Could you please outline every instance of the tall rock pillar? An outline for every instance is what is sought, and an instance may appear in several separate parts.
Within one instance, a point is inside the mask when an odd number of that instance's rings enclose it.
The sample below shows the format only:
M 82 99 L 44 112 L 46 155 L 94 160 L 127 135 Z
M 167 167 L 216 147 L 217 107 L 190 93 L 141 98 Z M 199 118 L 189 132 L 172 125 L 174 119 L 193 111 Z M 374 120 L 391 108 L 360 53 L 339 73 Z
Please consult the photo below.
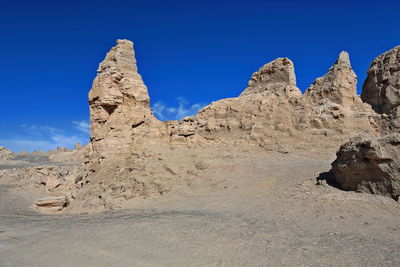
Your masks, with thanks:
M 117 45 L 108 52 L 104 60 L 100 64 L 91 89 L 89 93 L 90 117 L 90 123 L 91 127 L 90 132 L 91 143 L 90 152 L 90 158 L 100 160 L 122 152 L 128 149 L 135 138 L 133 129 L 142 125 L 156 120 L 151 111 L 148 90 L 138 72 L 132 42 L 127 40 L 117 40 Z

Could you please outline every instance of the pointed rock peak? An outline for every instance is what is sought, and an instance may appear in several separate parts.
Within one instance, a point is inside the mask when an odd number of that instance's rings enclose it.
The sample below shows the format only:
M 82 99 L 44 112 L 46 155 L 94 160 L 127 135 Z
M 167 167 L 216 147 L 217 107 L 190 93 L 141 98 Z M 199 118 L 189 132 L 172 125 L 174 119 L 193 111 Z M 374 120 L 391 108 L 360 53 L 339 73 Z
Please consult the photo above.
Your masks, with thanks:
M 119 139 L 121 143 L 128 145 L 132 140 L 131 134 L 132 129 L 151 121 L 154 119 L 151 111 L 148 90 L 137 70 L 136 61 L 133 48 L 133 42 L 126 40 L 117 40 L 117 45 L 110 49 L 105 58 L 100 64 L 96 78 L 94 79 L 92 87 L 89 93 L 90 117 L 91 133 L 93 153 L 97 153 L 97 157 L 105 157 L 112 154 L 119 153 L 119 148 L 115 147 L 115 140 Z
M 99 73 L 106 71 L 110 71 L 113 72 L 118 71 L 127 75 L 132 75 L 137 73 L 136 59 L 135 58 L 133 42 L 124 39 L 120 39 L 116 41 L 117 45 L 110 49 L 105 58 L 100 64 L 98 70 Z
M 304 96 L 309 97 L 314 101 L 319 102 L 324 99 L 327 99 L 337 104 L 343 105 L 348 103 L 349 105 L 355 101 L 360 102 L 359 98 L 356 93 L 357 76 L 355 74 L 350 64 L 349 54 L 345 51 L 342 51 L 339 55 L 336 61 L 329 70 L 328 73 L 321 77 L 316 79 L 310 87 L 306 91 Z
M 138 72 L 133 45 L 132 41 L 126 40 L 117 40 L 117 45 L 111 48 L 103 61 L 99 64 L 98 73 L 93 83 L 92 89 L 89 94 L 89 100 L 91 104 L 94 101 L 110 106 L 115 106 L 121 104 L 124 99 L 133 99 L 137 101 L 149 103 L 149 98 L 147 88 L 144 84 L 142 79 Z
M 348 52 L 344 51 L 342 51 L 339 55 L 339 56 L 335 64 L 337 64 L 343 66 L 343 65 L 351 67 L 350 60 Z
M 342 51 L 339 55 L 337 59 L 330 69 L 329 69 L 330 71 L 339 67 L 340 68 L 346 67 L 347 68 L 352 68 L 350 62 L 350 58 L 348 52 L 344 51 Z
M 278 85 L 283 86 L 296 87 L 296 79 L 293 62 L 287 58 L 278 58 L 273 61 L 262 66 L 257 72 L 253 73 L 252 77 L 248 83 L 248 87 L 243 92 L 241 95 L 246 95 L 254 93 L 259 93 L 265 91 L 269 91 L 273 90 L 274 85 Z

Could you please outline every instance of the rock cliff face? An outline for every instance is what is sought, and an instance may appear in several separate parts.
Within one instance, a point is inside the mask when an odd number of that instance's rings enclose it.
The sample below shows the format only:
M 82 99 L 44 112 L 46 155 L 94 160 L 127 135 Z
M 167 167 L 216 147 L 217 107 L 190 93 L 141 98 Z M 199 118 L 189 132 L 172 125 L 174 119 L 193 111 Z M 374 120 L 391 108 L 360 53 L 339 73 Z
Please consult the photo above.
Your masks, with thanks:
M 400 112 L 399 108 L 400 102 L 400 45 L 391 50 L 386 52 L 379 56 L 372 62 L 370 67 L 367 72 L 368 76 L 364 83 L 361 97 L 365 102 L 370 104 L 377 113 L 381 115 L 381 133 L 392 133 L 400 131 Z
M 364 102 L 369 103 L 377 113 L 381 114 L 384 113 L 389 114 L 400 105 L 400 96 L 399 92 L 400 88 L 400 45 L 391 50 L 386 52 L 379 56 L 372 62 L 370 67 L 367 72 L 368 76 L 363 85 L 363 88 L 361 96 Z

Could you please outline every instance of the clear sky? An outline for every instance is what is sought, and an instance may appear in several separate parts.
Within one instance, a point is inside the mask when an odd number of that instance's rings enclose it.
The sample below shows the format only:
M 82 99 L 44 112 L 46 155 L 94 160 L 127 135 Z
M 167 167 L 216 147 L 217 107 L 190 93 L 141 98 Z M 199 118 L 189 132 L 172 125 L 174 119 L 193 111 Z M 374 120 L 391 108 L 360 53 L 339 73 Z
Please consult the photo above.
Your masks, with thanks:
M 294 61 L 299 89 L 303 91 L 318 77 L 323 75 L 334 61 L 341 50 L 348 50 L 353 67 L 359 78 L 359 91 L 365 78 L 365 73 L 371 61 L 380 54 L 400 44 L 400 1 L 305 1 L 215 1 L 123 1 L 119 0 L 107 1 L 54 1 L 0 1 L 0 76 L 1 103 L 0 128 L 0 145 L 4 145 L 15 151 L 53 148 L 57 146 L 71 146 L 75 142 L 88 142 L 88 112 L 87 95 L 99 63 L 118 38 L 125 38 L 134 41 L 139 70 L 149 90 L 152 105 L 160 119 L 173 119 L 192 114 L 200 107 L 218 99 L 237 96 L 244 89 L 252 73 L 264 64 L 278 57 L 288 57 Z

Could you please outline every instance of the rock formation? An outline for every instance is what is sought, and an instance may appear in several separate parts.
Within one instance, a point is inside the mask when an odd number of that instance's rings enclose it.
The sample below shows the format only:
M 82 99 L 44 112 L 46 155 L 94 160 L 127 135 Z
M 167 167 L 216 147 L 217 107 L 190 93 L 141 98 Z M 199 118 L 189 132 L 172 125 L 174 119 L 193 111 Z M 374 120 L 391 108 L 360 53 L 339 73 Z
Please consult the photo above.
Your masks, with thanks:
M 3 160 L 7 159 L 13 154 L 12 151 L 9 150 L 3 146 L 0 146 L 0 159 Z
M 300 90 L 296 88 L 296 79 L 294 69 L 294 64 L 290 59 L 286 58 L 279 58 L 263 66 L 256 72 L 252 76 L 248 83 L 248 87 L 242 92 L 241 96 L 267 91 L 285 95 L 289 96 L 294 95 L 301 95 Z
M 391 133 L 400 131 L 400 112 L 398 107 L 400 104 L 400 45 L 388 51 L 379 56 L 372 62 L 370 67 L 367 72 L 368 75 L 364 83 L 361 98 L 367 103 L 369 103 L 376 112 L 381 115 L 381 124 L 380 128 L 382 133 Z
M 368 137 L 358 137 L 341 146 L 337 154 L 337 159 L 333 162 L 331 171 L 333 175 L 333 180 L 342 188 L 348 190 L 357 190 L 377 194 L 386 195 L 398 200 L 400 192 L 400 163 L 399 161 L 400 121 L 398 113 L 398 107 L 400 103 L 400 46 L 393 49 L 377 57 L 372 63 L 367 72 L 368 76 L 364 83 L 361 97 L 365 102 L 370 104 L 375 111 L 380 114 L 375 117 L 381 116 L 377 120 L 381 137 L 375 139 Z
M 245 141 L 268 146 L 278 143 L 282 144 L 287 143 L 293 147 L 293 140 L 297 139 L 297 144 L 310 144 L 316 142 L 322 136 L 328 136 L 330 141 L 334 143 L 339 140 L 344 140 L 354 132 L 366 132 L 376 136 L 377 130 L 374 113 L 368 105 L 364 104 L 356 93 L 356 77 L 350 65 L 347 52 L 342 52 L 338 59 L 325 76 L 317 79 L 303 95 L 296 86 L 293 62 L 286 58 L 280 58 L 265 65 L 253 74 L 245 91 L 239 97 L 215 102 L 201 110 L 194 118 L 195 131 L 207 139 L 217 139 L 224 142 L 231 137 L 234 142 Z
M 367 138 L 357 137 L 341 146 L 337 154 L 337 158 L 332 164 L 332 173 L 336 183 L 343 189 L 348 190 L 360 191 L 370 193 L 388 196 L 398 201 L 400 194 L 400 134 L 392 134 L 379 138 Z
M 337 60 L 329 70 L 327 74 L 315 80 L 308 90 L 304 93 L 307 97 L 317 102 L 328 100 L 336 104 L 346 106 L 351 106 L 355 104 L 359 104 L 362 102 L 356 92 L 357 77 L 351 66 L 348 52 L 342 51 Z
M 159 121 L 152 113 L 148 91 L 138 71 L 132 41 L 118 40 L 116 46 L 112 48 L 100 64 L 89 95 L 91 135 L 87 146 L 70 151 L 64 151 L 59 155 L 50 155 L 51 159 L 75 164 L 69 172 L 48 167 L 41 169 L 26 169 L 25 174 L 18 170 L 15 174 L 22 177 L 34 175 L 51 195 L 66 196 L 69 205 L 66 209 L 79 207 L 85 210 L 104 208 L 109 209 L 119 207 L 128 200 L 136 198 L 147 198 L 166 194 L 173 191 L 184 191 L 190 188 L 208 168 L 207 160 L 211 153 L 227 159 L 232 157 L 231 152 L 255 149 L 270 150 L 286 153 L 297 150 L 333 150 L 359 132 L 369 138 L 378 136 L 387 129 L 394 129 L 396 112 L 396 102 L 390 97 L 391 115 L 377 114 L 368 103 L 373 103 L 365 92 L 363 98 L 367 103 L 363 102 L 356 92 L 357 78 L 351 66 L 348 53 L 342 52 L 324 76 L 319 78 L 302 94 L 296 86 L 296 79 L 293 62 L 287 58 L 279 58 L 263 66 L 252 75 L 247 87 L 240 96 L 214 102 L 205 107 L 192 117 L 187 117 L 177 121 Z M 360 177 L 367 172 L 361 172 L 351 183 L 346 175 L 354 165 L 349 155 L 374 162 L 386 161 L 386 155 L 394 156 L 395 141 L 372 141 L 368 152 L 361 152 L 364 140 L 359 144 L 354 140 L 339 151 L 334 171 L 338 183 L 344 188 L 350 190 L 361 190 L 395 196 L 396 184 L 390 175 L 395 174 L 376 162 L 371 168 L 380 168 L 387 173 L 378 184 L 376 176 Z M 385 57 L 372 66 L 364 91 L 371 95 L 374 88 L 393 94 L 398 86 L 398 64 L 393 59 L 393 53 L 388 53 L 389 60 Z M 84 167 L 80 168 L 73 159 L 82 158 L 84 153 Z M 391 75 L 389 80 L 381 77 L 382 68 Z M 380 147 L 388 152 L 379 154 Z M 369 159 L 365 154 L 377 154 Z M 386 61 L 392 62 L 386 70 Z M 386 186 L 386 191 L 378 189 Z M 396 165 L 388 162 L 389 167 Z
M 374 59 L 367 72 L 368 75 L 363 85 L 363 88 L 361 96 L 364 102 L 369 103 L 376 112 L 380 114 L 384 113 L 389 114 L 400 105 L 400 46 L 398 46 L 389 51 L 386 52 Z
M 155 120 L 150 107 L 150 101 L 147 88 L 143 82 L 141 77 L 138 73 L 133 48 L 133 43 L 127 40 L 118 40 L 117 45 L 108 52 L 105 59 L 99 66 L 97 75 L 93 82 L 93 86 L 89 93 L 91 136 L 90 148 L 91 152 L 90 158 L 99 162 L 106 157 L 121 153 L 128 149 L 136 140 L 140 136 L 146 135 L 150 138 L 153 133 L 150 131 L 143 134 L 142 129 L 149 130 L 150 126 Z
M 348 54 L 343 51 L 325 76 L 317 79 L 303 96 L 297 87 L 293 62 L 286 58 L 279 58 L 263 66 L 252 75 L 247 87 L 239 97 L 226 99 L 211 103 L 194 116 L 177 121 L 160 121 L 153 116 L 147 88 L 138 72 L 134 55 L 133 43 L 127 40 L 118 40 L 116 46 L 112 48 L 100 65 L 89 96 L 91 131 L 91 139 L 85 159 L 85 171 L 79 181 L 77 200 L 85 207 L 102 206 L 110 209 L 118 198 L 128 199 L 164 194 L 174 190 L 185 190 L 196 175 L 196 160 L 186 156 L 195 150 L 228 145 L 248 147 L 252 145 L 270 150 L 285 151 L 310 148 L 318 144 L 321 149 L 334 147 L 343 142 L 354 132 L 363 132 L 373 136 L 377 134 L 378 129 L 375 114 L 368 104 L 363 104 L 356 92 L 356 77 L 351 67 Z M 178 161 L 185 162 L 181 167 Z M 183 155 L 177 156 L 177 151 Z

